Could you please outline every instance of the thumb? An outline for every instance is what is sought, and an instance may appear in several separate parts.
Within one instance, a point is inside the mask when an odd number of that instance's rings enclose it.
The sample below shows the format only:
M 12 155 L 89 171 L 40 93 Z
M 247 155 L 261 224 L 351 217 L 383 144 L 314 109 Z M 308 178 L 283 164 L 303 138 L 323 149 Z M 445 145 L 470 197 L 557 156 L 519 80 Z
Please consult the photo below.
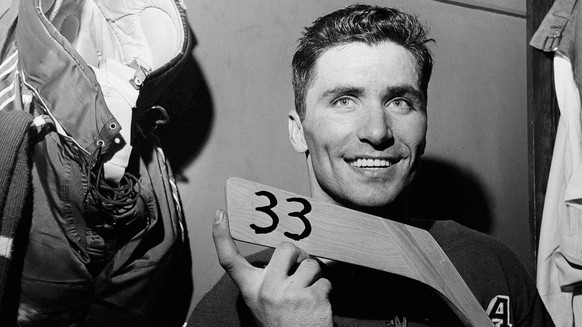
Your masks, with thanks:
M 215 246 L 219 262 L 226 271 L 240 287 L 248 280 L 252 277 L 252 273 L 257 269 L 251 265 L 240 253 L 230 233 L 228 214 L 223 210 L 218 210 L 215 215 L 212 233 Z

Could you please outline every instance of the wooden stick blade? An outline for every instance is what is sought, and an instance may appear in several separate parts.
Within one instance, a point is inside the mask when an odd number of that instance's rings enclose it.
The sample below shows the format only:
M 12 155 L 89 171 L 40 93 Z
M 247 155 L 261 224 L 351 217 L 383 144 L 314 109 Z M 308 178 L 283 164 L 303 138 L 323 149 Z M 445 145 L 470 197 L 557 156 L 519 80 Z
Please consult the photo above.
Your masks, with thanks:
M 226 184 L 226 199 L 231 231 L 234 238 L 238 240 L 271 247 L 275 247 L 283 241 L 294 243 L 311 255 L 372 268 L 408 277 L 428 285 L 437 291 L 462 320 L 469 326 L 493 326 L 491 321 L 441 248 L 427 231 L 415 227 L 323 202 L 257 183 L 237 178 L 229 178 Z

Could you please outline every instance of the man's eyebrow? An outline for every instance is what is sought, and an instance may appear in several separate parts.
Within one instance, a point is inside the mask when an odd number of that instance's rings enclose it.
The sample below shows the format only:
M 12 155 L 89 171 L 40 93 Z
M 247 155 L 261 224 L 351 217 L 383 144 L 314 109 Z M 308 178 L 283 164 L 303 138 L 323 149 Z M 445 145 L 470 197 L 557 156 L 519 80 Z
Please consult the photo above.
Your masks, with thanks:
M 337 86 L 322 93 L 322 94 L 319 99 L 324 99 L 330 97 L 336 97 L 336 96 L 348 94 L 357 96 L 362 94 L 364 93 L 364 89 L 362 88 L 350 86 Z
M 413 86 L 406 84 L 402 84 L 404 85 L 399 85 L 388 87 L 386 90 L 386 94 L 391 97 L 398 96 L 408 96 L 413 97 L 420 101 L 425 101 L 425 97 L 423 93 Z

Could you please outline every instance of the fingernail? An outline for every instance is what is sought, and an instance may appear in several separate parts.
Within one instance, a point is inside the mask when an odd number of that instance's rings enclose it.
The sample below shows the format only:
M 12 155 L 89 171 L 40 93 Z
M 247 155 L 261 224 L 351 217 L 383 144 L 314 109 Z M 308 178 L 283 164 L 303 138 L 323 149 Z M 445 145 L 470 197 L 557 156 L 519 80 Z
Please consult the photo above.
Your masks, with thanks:
M 225 215 L 224 211 L 220 210 L 217 210 L 215 214 L 214 224 L 219 224 L 223 223 L 224 219 L 225 219 Z

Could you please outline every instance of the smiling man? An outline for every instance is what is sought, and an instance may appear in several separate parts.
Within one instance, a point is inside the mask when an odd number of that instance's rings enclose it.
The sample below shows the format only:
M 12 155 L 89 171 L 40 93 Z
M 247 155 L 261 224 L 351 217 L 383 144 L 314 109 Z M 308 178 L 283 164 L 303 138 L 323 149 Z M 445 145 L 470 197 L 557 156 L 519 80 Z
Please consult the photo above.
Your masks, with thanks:
M 428 230 L 451 260 L 495 325 L 499 327 L 522 326 L 554 326 L 537 293 L 534 283 L 517 258 L 505 247 L 490 237 L 448 221 L 420 222 L 408 217 L 406 207 L 407 189 L 419 166 L 419 160 L 424 151 L 427 126 L 427 90 L 432 68 L 432 56 L 427 46 L 431 40 L 416 17 L 395 9 L 355 4 L 320 18 L 306 29 L 293 59 L 293 84 L 295 95 L 295 109 L 289 113 L 289 135 L 294 148 L 307 158 L 311 197 L 342 206 L 415 225 Z M 220 263 L 228 273 L 198 305 L 189 320 L 192 326 L 462 326 L 457 317 L 429 287 L 401 276 L 336 262 L 321 263 L 293 245 L 284 242 L 273 251 L 265 251 L 246 259 L 240 255 L 230 235 L 226 213 L 218 210 L 215 220 L 213 234 Z

